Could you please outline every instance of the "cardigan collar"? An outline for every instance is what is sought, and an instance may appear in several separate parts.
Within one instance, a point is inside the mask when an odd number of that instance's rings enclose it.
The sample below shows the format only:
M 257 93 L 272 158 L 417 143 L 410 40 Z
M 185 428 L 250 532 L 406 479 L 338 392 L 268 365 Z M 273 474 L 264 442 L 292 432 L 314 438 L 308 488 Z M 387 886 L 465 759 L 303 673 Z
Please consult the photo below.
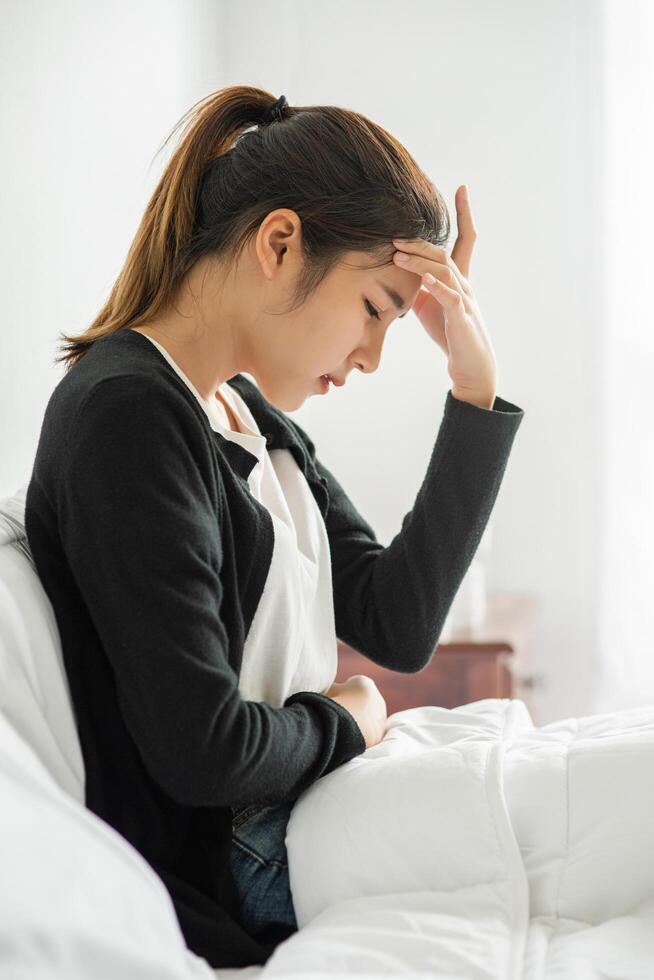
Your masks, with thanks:
M 242 374 L 237 374 L 226 383 L 236 389 L 248 406 L 262 435 L 266 438 L 267 449 L 289 449 L 311 489 L 325 520 L 329 507 L 329 494 L 326 485 L 327 481 L 317 470 L 304 440 L 297 434 L 292 422 L 279 410 L 270 404 L 261 393 L 257 386 Z M 247 481 L 250 472 L 259 459 L 239 444 L 225 438 L 219 433 L 212 430 L 213 436 L 220 440 L 221 448 L 231 467 Z
M 289 449 L 307 480 L 318 487 L 318 492 L 323 496 L 325 505 L 327 501 L 327 492 L 324 486 L 325 480 L 317 471 L 306 445 L 296 432 L 292 424 L 281 411 L 272 406 L 263 396 L 257 386 L 242 374 L 237 374 L 226 383 L 236 389 L 248 406 L 262 435 L 266 438 L 267 449 Z M 224 450 L 231 463 L 246 479 L 258 459 L 238 444 L 221 437 Z
M 265 437 L 267 449 L 289 449 L 310 485 L 317 487 L 318 495 L 322 498 L 323 510 L 327 507 L 328 497 L 324 479 L 317 471 L 306 445 L 296 432 L 291 421 L 264 398 L 257 386 L 244 375 L 239 373 L 227 381 L 241 396 L 247 404 L 261 433 Z M 137 345 L 147 357 L 163 369 L 177 386 L 181 386 L 195 408 L 206 419 L 197 401 L 181 378 L 151 341 L 138 332 L 127 328 L 105 336 Z M 228 439 L 210 427 L 211 434 L 233 470 L 247 481 L 249 474 L 258 461 L 257 457 L 238 443 Z

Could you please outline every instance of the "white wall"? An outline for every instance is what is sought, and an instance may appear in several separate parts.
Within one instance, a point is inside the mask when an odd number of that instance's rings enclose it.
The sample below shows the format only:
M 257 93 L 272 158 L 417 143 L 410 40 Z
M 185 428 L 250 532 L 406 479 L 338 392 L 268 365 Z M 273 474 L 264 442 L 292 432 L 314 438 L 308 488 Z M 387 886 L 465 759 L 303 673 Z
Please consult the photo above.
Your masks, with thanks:
M 3 211 L 5 326 L 2 332 L 1 400 L 3 453 L 0 492 L 10 492 L 28 478 L 43 410 L 61 371 L 50 362 L 59 330 L 82 330 L 98 310 L 118 272 L 162 163 L 149 169 L 156 148 L 191 102 L 221 85 L 247 82 L 287 96 L 290 103 L 334 103 L 366 113 L 401 139 L 445 195 L 454 218 L 454 192 L 461 182 L 469 184 L 479 237 L 470 275 L 499 361 L 500 395 L 526 410 L 493 515 L 492 588 L 539 593 L 543 605 L 534 648 L 535 670 L 547 674 L 548 685 L 538 697 L 539 721 L 588 712 L 596 639 L 602 437 L 600 427 L 602 307 L 597 294 L 597 139 L 603 123 L 595 95 L 600 68 L 598 2 L 460 2 L 306 2 L 142 2 L 118 7 L 46 0 L 4 7 L 2 66 L 3 185 L 15 188 Z M 336 474 L 385 543 L 395 534 L 420 485 L 439 426 L 449 382 L 444 356 L 411 315 L 390 329 L 381 366 L 372 377 L 353 372 L 346 387 L 309 400 L 294 416 L 312 433 L 322 459 Z
M 202 95 L 225 84 L 219 52 L 223 34 L 221 6 L 214 3 L 144 0 L 131 4 L 86 3 L 81 0 L 23 0 L 0 5 L 0 177 L 3 186 L 0 245 L 0 265 L 2 269 L 3 327 L 0 336 L 0 494 L 9 494 L 29 478 L 45 404 L 64 370 L 52 360 L 58 352 L 59 332 L 78 332 L 88 326 L 106 299 L 170 150 L 155 157 L 156 151 L 184 111 Z
M 654 65 L 651 48 L 654 37 L 654 5 L 648 0 L 607 0 L 606 7 L 603 102 L 606 119 L 601 157 L 605 162 L 605 189 L 601 210 L 602 276 L 606 307 L 602 396 L 600 402 L 603 439 L 602 482 L 604 489 L 604 518 L 602 526 L 601 585 L 597 609 L 598 639 L 595 661 L 597 711 L 654 703 L 654 507 L 654 472 L 652 395 L 654 376 L 654 318 L 652 314 L 652 229 L 654 222 Z

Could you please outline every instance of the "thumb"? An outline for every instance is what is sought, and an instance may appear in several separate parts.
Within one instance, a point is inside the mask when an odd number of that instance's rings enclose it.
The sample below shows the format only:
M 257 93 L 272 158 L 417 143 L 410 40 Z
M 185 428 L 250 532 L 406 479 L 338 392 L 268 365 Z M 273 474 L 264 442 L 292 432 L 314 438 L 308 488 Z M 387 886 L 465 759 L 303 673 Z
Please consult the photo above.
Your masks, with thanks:
M 468 279 L 472 254 L 477 236 L 477 232 L 474 224 L 467 185 L 461 185 L 457 190 L 455 196 L 458 235 L 451 254 L 452 259 L 464 277 Z

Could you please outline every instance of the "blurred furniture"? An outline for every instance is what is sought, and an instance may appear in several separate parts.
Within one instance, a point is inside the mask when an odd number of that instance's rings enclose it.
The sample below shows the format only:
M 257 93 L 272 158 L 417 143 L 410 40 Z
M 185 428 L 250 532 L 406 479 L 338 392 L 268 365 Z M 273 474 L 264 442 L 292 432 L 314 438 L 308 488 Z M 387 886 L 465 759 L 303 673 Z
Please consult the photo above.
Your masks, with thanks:
M 537 725 L 536 713 L 530 701 L 530 693 L 542 683 L 542 678 L 531 671 L 529 651 L 539 600 L 532 594 L 490 593 L 486 618 L 476 630 L 453 630 L 447 642 L 438 644 L 429 663 L 418 673 L 404 674 L 382 668 L 339 639 L 337 682 L 342 682 L 354 674 L 365 674 L 374 679 L 386 701 L 388 714 L 413 707 L 435 705 L 449 708 L 487 698 L 517 698 L 524 700 Z

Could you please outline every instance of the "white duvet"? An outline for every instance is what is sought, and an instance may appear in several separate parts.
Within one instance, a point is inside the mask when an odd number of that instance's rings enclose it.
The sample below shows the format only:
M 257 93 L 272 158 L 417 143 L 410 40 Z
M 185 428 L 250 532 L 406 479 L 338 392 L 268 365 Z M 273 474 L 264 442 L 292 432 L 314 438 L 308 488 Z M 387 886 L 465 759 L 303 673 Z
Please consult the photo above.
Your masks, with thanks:
M 440 978 L 555 980 L 654 978 L 654 707 L 556 722 L 536 729 L 522 701 L 491 699 L 452 709 L 424 707 L 394 714 L 384 741 L 312 785 L 293 808 L 286 838 L 292 889 L 300 931 L 279 947 L 260 973 L 265 976 L 428 974 Z

